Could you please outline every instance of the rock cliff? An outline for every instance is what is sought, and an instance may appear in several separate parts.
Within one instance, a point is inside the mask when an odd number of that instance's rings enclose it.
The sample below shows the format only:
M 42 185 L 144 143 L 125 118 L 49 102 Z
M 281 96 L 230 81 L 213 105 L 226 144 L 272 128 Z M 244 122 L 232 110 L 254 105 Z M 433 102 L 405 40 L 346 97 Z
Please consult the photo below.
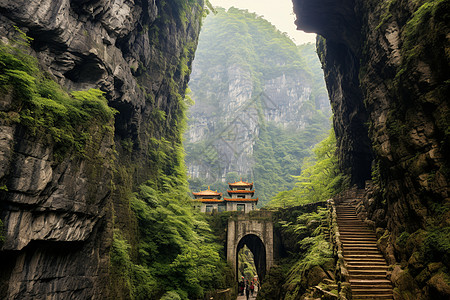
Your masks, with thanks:
M 394 268 L 393 277 L 397 299 L 406 299 L 411 291 L 415 291 L 419 298 L 436 299 L 449 296 L 449 288 L 442 278 L 448 278 L 448 235 L 450 223 L 449 212 L 449 147 L 450 138 L 449 134 L 450 116 L 448 96 L 449 86 L 449 1 L 324 1 L 294 0 L 294 9 L 298 17 L 297 24 L 299 28 L 319 33 L 322 37 L 317 44 L 324 70 L 335 118 L 334 125 L 338 142 L 341 169 L 352 175 L 352 181 L 362 187 L 365 181 L 373 177 L 375 185 L 371 193 L 368 218 L 373 220 L 375 226 L 387 228 L 380 242 L 395 245 L 384 249 L 390 263 L 401 262 L 401 266 Z M 438 268 L 433 263 L 441 263 Z
M 38 127 L 36 132 L 25 125 L 23 99 L 10 89 L 1 87 L 0 100 L 1 117 L 0 128 L 0 198 L 4 240 L 0 253 L 0 299 L 85 299 L 128 298 L 119 284 L 115 284 L 109 260 L 113 227 L 121 231 L 131 241 L 136 239 L 135 221 L 129 207 L 128 198 L 135 186 L 146 180 L 154 180 L 159 172 L 172 173 L 169 162 L 155 159 L 154 152 L 162 139 L 175 147 L 181 144 L 181 129 L 185 105 L 183 100 L 197 41 L 203 9 L 203 1 L 107 0 L 60 0 L 28 1 L 6 0 L 0 2 L 0 34 L 3 44 L 10 44 L 24 33 L 33 40 L 24 51 L 37 58 L 41 72 L 38 76 L 55 81 L 66 90 L 85 90 L 93 88 L 102 90 L 109 106 L 117 110 L 115 118 L 101 123 L 88 123 L 83 125 L 86 141 L 79 150 L 71 148 L 59 151 L 57 137 Z

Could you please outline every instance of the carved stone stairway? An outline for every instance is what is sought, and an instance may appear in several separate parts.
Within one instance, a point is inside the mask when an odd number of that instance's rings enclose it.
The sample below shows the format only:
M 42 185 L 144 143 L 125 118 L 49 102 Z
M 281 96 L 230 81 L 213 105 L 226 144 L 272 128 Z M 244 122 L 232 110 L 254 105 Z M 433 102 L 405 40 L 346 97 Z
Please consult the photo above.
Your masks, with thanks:
M 343 255 L 346 267 L 350 276 L 349 280 L 352 290 L 353 299 L 393 299 L 393 290 L 391 282 L 386 278 L 387 265 L 385 260 L 377 246 L 377 242 L 375 233 L 367 227 L 365 223 L 358 219 L 356 215 L 353 199 L 344 199 L 336 206 L 337 222 L 339 229 L 340 239 L 343 246 Z

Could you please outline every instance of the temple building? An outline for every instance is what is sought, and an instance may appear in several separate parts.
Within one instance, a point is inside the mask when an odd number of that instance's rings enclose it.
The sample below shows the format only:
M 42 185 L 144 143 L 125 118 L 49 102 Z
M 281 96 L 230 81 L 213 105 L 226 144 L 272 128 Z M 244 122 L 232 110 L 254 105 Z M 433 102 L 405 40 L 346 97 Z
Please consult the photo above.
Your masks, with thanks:
M 245 182 L 241 180 L 233 183 L 229 183 L 229 189 L 227 190 L 229 198 L 224 197 L 223 200 L 221 199 L 222 193 L 208 189 L 204 191 L 197 192 L 193 192 L 194 198 L 194 206 L 199 207 L 201 212 L 211 212 L 216 209 L 218 212 L 227 211 L 242 211 L 246 213 L 255 209 L 259 198 L 253 198 L 255 191 L 253 188 L 253 183 Z
M 193 192 L 194 197 L 193 202 L 194 200 L 194 207 L 200 208 L 200 212 L 212 212 L 214 209 L 220 212 L 226 210 L 226 206 L 225 201 L 221 199 L 223 194 L 216 191 L 212 191 L 209 186 L 208 189 L 203 191 L 197 192 Z

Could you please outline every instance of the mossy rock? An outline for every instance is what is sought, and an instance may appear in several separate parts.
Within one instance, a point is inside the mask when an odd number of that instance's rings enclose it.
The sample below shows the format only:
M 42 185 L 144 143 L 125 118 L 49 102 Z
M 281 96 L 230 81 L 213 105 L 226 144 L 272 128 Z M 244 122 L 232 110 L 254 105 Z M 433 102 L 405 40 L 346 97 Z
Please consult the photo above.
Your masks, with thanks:
M 393 273 L 392 271 L 391 279 L 395 287 L 398 288 L 399 292 L 402 294 L 405 292 L 411 292 L 419 289 L 418 288 L 417 285 L 413 278 L 409 272 L 408 269 L 402 270 L 398 264 L 394 268 Z M 409 298 L 404 298 L 407 299 Z
M 394 297 L 394 299 L 399 300 L 416 300 L 418 299 L 418 295 L 410 291 L 401 291 L 400 289 L 396 288 L 395 287 L 393 291 Z
M 408 261 L 408 268 L 415 271 L 420 270 L 424 268 L 424 262 L 422 257 L 420 253 L 416 251 L 417 252 L 413 252 Z
M 427 269 L 432 273 L 436 272 L 437 271 L 443 267 L 443 264 L 440 262 L 434 262 L 436 263 L 432 263 L 428 264 Z
M 429 270 L 427 269 L 423 269 L 415 278 L 416 282 L 420 285 L 422 286 L 426 284 L 424 283 L 429 280 L 431 276 L 431 274 Z
M 411 254 L 422 246 L 424 241 L 426 238 L 427 232 L 421 229 L 420 229 L 409 236 L 406 242 L 406 247 L 405 247 L 407 255 L 413 255 Z
M 315 266 L 307 273 L 306 278 L 306 282 L 308 287 L 317 285 L 325 279 L 329 277 L 328 276 L 324 270 L 319 266 Z
M 429 289 L 429 293 L 430 299 L 450 299 L 450 277 L 449 275 L 444 273 L 445 272 L 439 272 L 439 273 L 435 275 L 428 281 L 427 285 Z
M 390 241 L 390 232 L 387 230 L 385 230 L 384 234 L 378 239 L 377 244 L 380 249 L 383 253 L 384 253 L 388 252 L 386 250 L 389 245 Z

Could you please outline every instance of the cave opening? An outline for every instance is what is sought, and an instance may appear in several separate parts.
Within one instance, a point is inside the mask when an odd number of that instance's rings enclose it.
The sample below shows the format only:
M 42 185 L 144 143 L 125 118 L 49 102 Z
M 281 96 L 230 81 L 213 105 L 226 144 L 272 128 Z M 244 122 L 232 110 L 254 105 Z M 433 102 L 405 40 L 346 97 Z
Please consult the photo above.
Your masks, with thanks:
M 236 277 L 238 281 L 242 281 L 242 273 L 244 273 L 244 279 L 250 281 L 255 278 L 254 271 L 256 271 L 256 277 L 258 280 L 262 280 L 266 273 L 266 251 L 265 246 L 261 239 L 257 236 L 253 234 L 248 234 L 241 238 L 237 246 L 236 253 Z M 249 277 L 253 276 L 253 278 Z

